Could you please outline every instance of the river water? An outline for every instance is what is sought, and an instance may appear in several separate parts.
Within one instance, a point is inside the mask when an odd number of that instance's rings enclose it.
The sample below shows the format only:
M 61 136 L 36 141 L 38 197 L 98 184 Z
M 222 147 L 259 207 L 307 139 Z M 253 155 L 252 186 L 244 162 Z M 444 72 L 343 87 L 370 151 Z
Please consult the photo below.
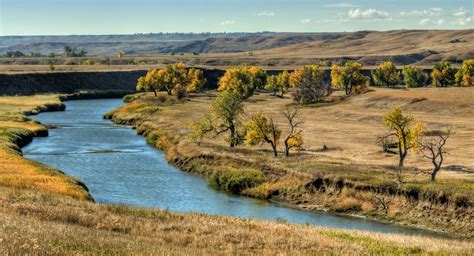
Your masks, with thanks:
M 210 188 L 204 179 L 187 174 L 168 164 L 163 153 L 147 145 L 144 137 L 136 135 L 134 130 L 128 127 L 114 124 L 108 120 L 102 120 L 102 114 L 124 105 L 120 99 L 101 99 L 99 100 L 78 100 L 66 102 L 66 111 L 41 113 L 34 118 L 45 124 L 58 126 L 58 128 L 49 130 L 49 137 L 37 138 L 22 150 L 25 157 L 47 164 L 63 171 L 68 175 L 77 177 L 85 183 L 96 202 L 110 204 L 122 204 L 141 207 L 161 208 L 181 212 L 194 212 L 245 217 L 268 220 L 283 220 L 296 223 L 306 223 L 321 226 L 374 231 L 388 233 L 400 233 L 414 235 L 437 236 L 436 233 L 377 222 L 372 220 L 290 209 L 266 201 L 230 195 Z

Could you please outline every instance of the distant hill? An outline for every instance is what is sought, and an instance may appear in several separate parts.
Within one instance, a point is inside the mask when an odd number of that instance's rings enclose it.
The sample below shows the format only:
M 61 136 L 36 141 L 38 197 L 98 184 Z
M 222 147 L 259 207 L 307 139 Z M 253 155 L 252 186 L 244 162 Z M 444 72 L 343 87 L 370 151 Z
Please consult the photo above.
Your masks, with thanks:
M 205 56 L 234 58 L 248 56 L 248 52 L 252 52 L 252 58 L 288 65 L 306 63 L 316 60 L 357 60 L 369 65 L 377 64 L 388 59 L 392 60 L 398 64 L 413 64 L 428 65 L 443 60 L 458 62 L 467 59 L 474 59 L 474 29 L 468 30 L 399 30 L 382 32 L 370 31 L 339 33 L 274 33 L 270 32 L 256 33 L 182 34 L 178 33 L 166 34 L 104 35 L 50 36 L 6 36 L 0 37 L 0 54 L 9 51 L 38 52 L 46 55 L 50 53 L 63 53 L 63 47 L 67 45 L 86 50 L 89 56 L 113 55 L 119 50 L 123 50 L 129 56 L 150 56 L 174 53 L 199 53 Z

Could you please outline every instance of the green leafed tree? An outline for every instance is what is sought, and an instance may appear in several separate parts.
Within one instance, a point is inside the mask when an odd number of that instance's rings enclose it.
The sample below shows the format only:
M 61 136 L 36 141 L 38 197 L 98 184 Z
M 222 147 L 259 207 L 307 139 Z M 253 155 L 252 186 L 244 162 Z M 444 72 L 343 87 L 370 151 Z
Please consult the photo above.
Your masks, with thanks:
M 199 140 L 205 137 L 206 135 L 211 134 L 215 137 L 219 136 L 221 134 L 228 133 L 227 141 L 230 147 L 234 147 L 242 143 L 245 132 L 241 120 L 244 111 L 242 102 L 243 102 L 241 95 L 235 91 L 223 91 L 212 103 L 210 113 L 206 114 L 203 118 L 191 124 L 192 131 L 190 138 L 195 140 Z
M 456 82 L 459 86 L 469 87 L 474 86 L 474 60 L 465 60 L 462 66 L 458 71 L 455 76 Z
M 274 96 L 278 95 L 276 94 L 278 93 L 280 97 L 283 97 L 286 92 L 287 92 L 290 85 L 289 82 L 289 75 L 288 71 L 284 71 L 277 75 L 268 76 L 267 81 L 266 80 L 265 90 L 272 91 Z
M 385 86 L 387 87 L 394 86 L 400 83 L 400 73 L 396 68 L 396 67 L 393 62 L 389 61 L 382 63 L 377 69 L 376 69 L 371 72 L 371 74 L 375 84 L 379 86 Z
M 362 64 L 355 62 L 349 62 L 339 65 L 333 65 L 331 68 L 331 83 L 335 88 L 344 89 L 346 96 L 356 91 L 361 91 L 365 88 L 367 84 L 368 78 L 361 73 Z
M 405 85 L 409 88 L 422 87 L 428 84 L 429 80 L 429 75 L 419 68 L 415 66 L 404 66 L 402 71 Z

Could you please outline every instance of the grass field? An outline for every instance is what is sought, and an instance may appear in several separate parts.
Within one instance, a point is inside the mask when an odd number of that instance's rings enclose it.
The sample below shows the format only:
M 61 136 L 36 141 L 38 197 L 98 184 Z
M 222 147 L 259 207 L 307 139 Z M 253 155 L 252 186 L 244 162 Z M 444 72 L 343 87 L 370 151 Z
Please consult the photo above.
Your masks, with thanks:
M 98 254 L 115 255 L 132 254 L 175 255 L 315 255 L 335 254 L 340 255 L 382 255 L 473 254 L 474 248 L 472 242 L 376 233 L 319 228 L 308 225 L 298 225 L 281 222 L 271 222 L 191 213 L 183 214 L 173 213 L 161 210 L 141 209 L 115 205 L 98 205 L 36 191 L 6 189 L 0 186 L 0 254 Z
M 280 144 L 280 157 L 274 159 L 268 145 L 253 147 L 243 145 L 234 149 L 229 148 L 222 137 L 204 139 L 199 145 L 186 140 L 190 121 L 199 119 L 209 107 L 213 94 L 190 97 L 185 103 L 161 102 L 149 97 L 134 102 L 108 115 L 117 122 L 135 125 L 139 133 L 145 133 L 151 143 L 168 152 L 168 159 L 184 169 L 205 176 L 212 182 L 216 172 L 228 171 L 231 176 L 233 169 L 247 168 L 265 174 L 265 181 L 256 186 L 238 191 L 240 194 L 283 201 L 304 209 L 313 210 L 325 210 L 361 214 L 381 219 L 446 231 L 456 235 L 471 236 L 474 231 L 472 223 L 472 199 L 474 195 L 474 163 L 472 158 L 465 157 L 472 154 L 474 130 L 470 124 L 474 122 L 471 106 L 474 102 L 473 88 L 427 88 L 404 90 L 378 88 L 373 91 L 360 96 L 351 97 L 339 103 L 307 106 L 299 109 L 299 120 L 303 121 L 304 150 L 293 154 L 290 158 L 283 157 Z M 418 120 L 426 122 L 429 129 L 438 130 L 450 126 L 454 132 L 446 149 L 450 152 L 436 183 L 430 182 L 428 175 L 417 174 L 419 169 L 429 169 L 431 164 L 415 154 L 408 155 L 404 177 L 405 183 L 401 190 L 394 194 L 388 191 L 398 191 L 394 169 L 398 162 L 396 155 L 384 153 L 376 141 L 376 137 L 386 132 L 382 122 L 382 115 L 395 106 L 400 106 Z M 285 132 L 284 117 L 282 113 L 291 100 L 288 96 L 284 98 L 273 97 L 266 93 L 258 93 L 245 102 L 246 118 L 253 112 L 260 111 L 272 117 Z M 388 209 L 385 213 L 378 199 L 381 195 L 390 201 Z M 324 185 L 314 188 L 310 187 L 321 178 Z M 416 200 L 409 198 L 414 193 Z M 143 111 L 152 107 L 154 111 Z M 468 207 L 457 207 L 465 203 Z M 328 148 L 323 150 L 323 144 Z

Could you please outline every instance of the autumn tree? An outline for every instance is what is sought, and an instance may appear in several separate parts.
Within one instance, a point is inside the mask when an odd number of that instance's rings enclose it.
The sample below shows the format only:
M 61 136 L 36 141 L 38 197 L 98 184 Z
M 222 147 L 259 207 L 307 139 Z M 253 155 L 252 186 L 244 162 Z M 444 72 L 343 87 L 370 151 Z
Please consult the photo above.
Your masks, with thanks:
M 241 95 L 235 91 L 224 91 L 211 103 L 211 111 L 199 120 L 190 124 L 193 131 L 190 136 L 190 138 L 195 140 L 199 139 L 199 140 L 209 134 L 213 134 L 214 138 L 224 133 L 229 133 L 227 140 L 231 148 L 238 145 L 243 142 L 243 126 L 241 122 L 241 117 L 244 112 Z
M 444 87 L 453 86 L 455 82 L 455 76 L 456 72 L 448 61 L 444 61 L 435 65 L 434 67 L 431 75 L 432 79 L 432 85 L 438 87 Z
M 469 87 L 474 86 L 474 60 L 465 60 L 462 66 L 458 71 L 455 76 L 455 82 L 460 86 Z
M 253 114 L 250 120 L 246 125 L 246 129 L 245 142 L 250 145 L 253 145 L 267 143 L 271 145 L 275 157 L 278 157 L 277 145 L 281 135 L 281 130 L 277 126 L 273 120 L 266 117 L 258 111 L 257 113 Z
M 416 150 L 422 135 L 424 131 L 424 124 L 417 122 L 415 124 L 413 116 L 408 115 L 404 115 L 399 107 L 395 107 L 393 110 L 387 113 L 383 117 L 383 123 L 393 132 L 388 135 L 393 137 L 396 142 L 398 146 L 399 162 L 397 173 L 398 180 L 400 184 L 403 182 L 402 173 L 404 165 L 404 161 L 410 149 L 414 149 Z
M 157 91 L 166 91 L 170 95 L 176 95 L 179 99 L 185 96 L 186 92 L 195 92 L 203 88 L 205 81 L 202 70 L 192 68 L 187 70 L 184 64 L 180 63 L 172 65 L 167 65 L 161 69 L 154 68 L 148 71 L 145 77 L 139 79 L 137 86 L 137 90 L 154 91 L 155 96 Z
M 342 65 L 333 65 L 331 68 L 331 81 L 332 85 L 336 88 L 344 89 L 346 96 L 350 94 L 357 88 L 361 89 L 366 87 L 367 82 L 368 78 L 361 73 L 362 64 L 355 62 L 348 62 Z
M 188 70 L 187 78 L 188 76 L 188 81 L 186 89 L 187 92 L 192 93 L 198 92 L 202 90 L 203 89 L 206 82 L 206 80 L 204 77 L 203 71 L 200 69 L 192 68 Z
M 308 65 L 296 69 L 289 77 L 290 85 L 295 88 L 293 95 L 294 101 L 301 104 L 308 104 L 320 101 L 324 98 L 329 95 L 331 91 L 330 85 L 324 81 L 324 72 L 319 66 L 315 65 Z
M 417 87 L 421 87 L 427 84 L 428 84 L 429 78 L 428 74 L 427 74 L 422 70 L 419 68 L 415 66 L 404 66 L 402 71 L 404 79 L 404 84 L 405 82 L 406 87 L 412 88 Z
M 285 156 L 289 158 L 290 150 L 291 150 L 295 148 L 300 148 L 303 144 L 302 131 L 299 127 L 304 122 L 298 121 L 295 120 L 295 119 L 297 115 L 297 110 L 291 111 L 288 107 L 284 113 L 284 114 L 289 126 L 289 130 L 287 134 L 284 139 L 285 151 Z
M 396 67 L 393 62 L 389 61 L 382 63 L 377 69 L 371 71 L 371 74 L 375 84 L 379 86 L 386 86 L 388 87 L 397 85 L 400 81 L 400 73 L 401 72 L 397 71 Z
M 116 54 L 119 59 L 120 57 L 120 59 L 124 57 L 125 53 L 122 49 L 118 49 L 120 50 L 117 50 Z
M 277 75 L 268 76 L 265 87 L 266 90 L 272 91 L 274 96 L 278 93 L 279 93 L 280 97 L 283 97 L 285 92 L 287 92 L 290 85 L 289 84 L 289 75 L 288 71 L 284 71 Z
M 219 80 L 219 84 L 218 91 L 233 91 L 237 92 L 241 95 L 244 100 L 251 96 L 256 88 L 261 87 L 265 84 L 266 78 L 266 74 L 264 71 L 257 67 L 239 66 L 241 67 L 235 67 L 228 69 L 225 73 Z
M 155 96 L 157 96 L 157 90 L 150 85 L 151 84 L 147 82 L 146 77 L 147 76 L 142 76 L 141 78 L 140 76 L 137 82 L 136 89 L 138 91 L 153 91 Z
M 420 148 L 422 152 L 424 158 L 430 159 L 433 165 L 433 169 L 430 173 L 431 181 L 435 181 L 437 174 L 440 170 L 444 160 L 444 158 L 447 153 L 444 148 L 451 133 L 449 129 L 445 132 L 440 132 L 432 136 L 427 136 L 419 142 L 420 144 Z

